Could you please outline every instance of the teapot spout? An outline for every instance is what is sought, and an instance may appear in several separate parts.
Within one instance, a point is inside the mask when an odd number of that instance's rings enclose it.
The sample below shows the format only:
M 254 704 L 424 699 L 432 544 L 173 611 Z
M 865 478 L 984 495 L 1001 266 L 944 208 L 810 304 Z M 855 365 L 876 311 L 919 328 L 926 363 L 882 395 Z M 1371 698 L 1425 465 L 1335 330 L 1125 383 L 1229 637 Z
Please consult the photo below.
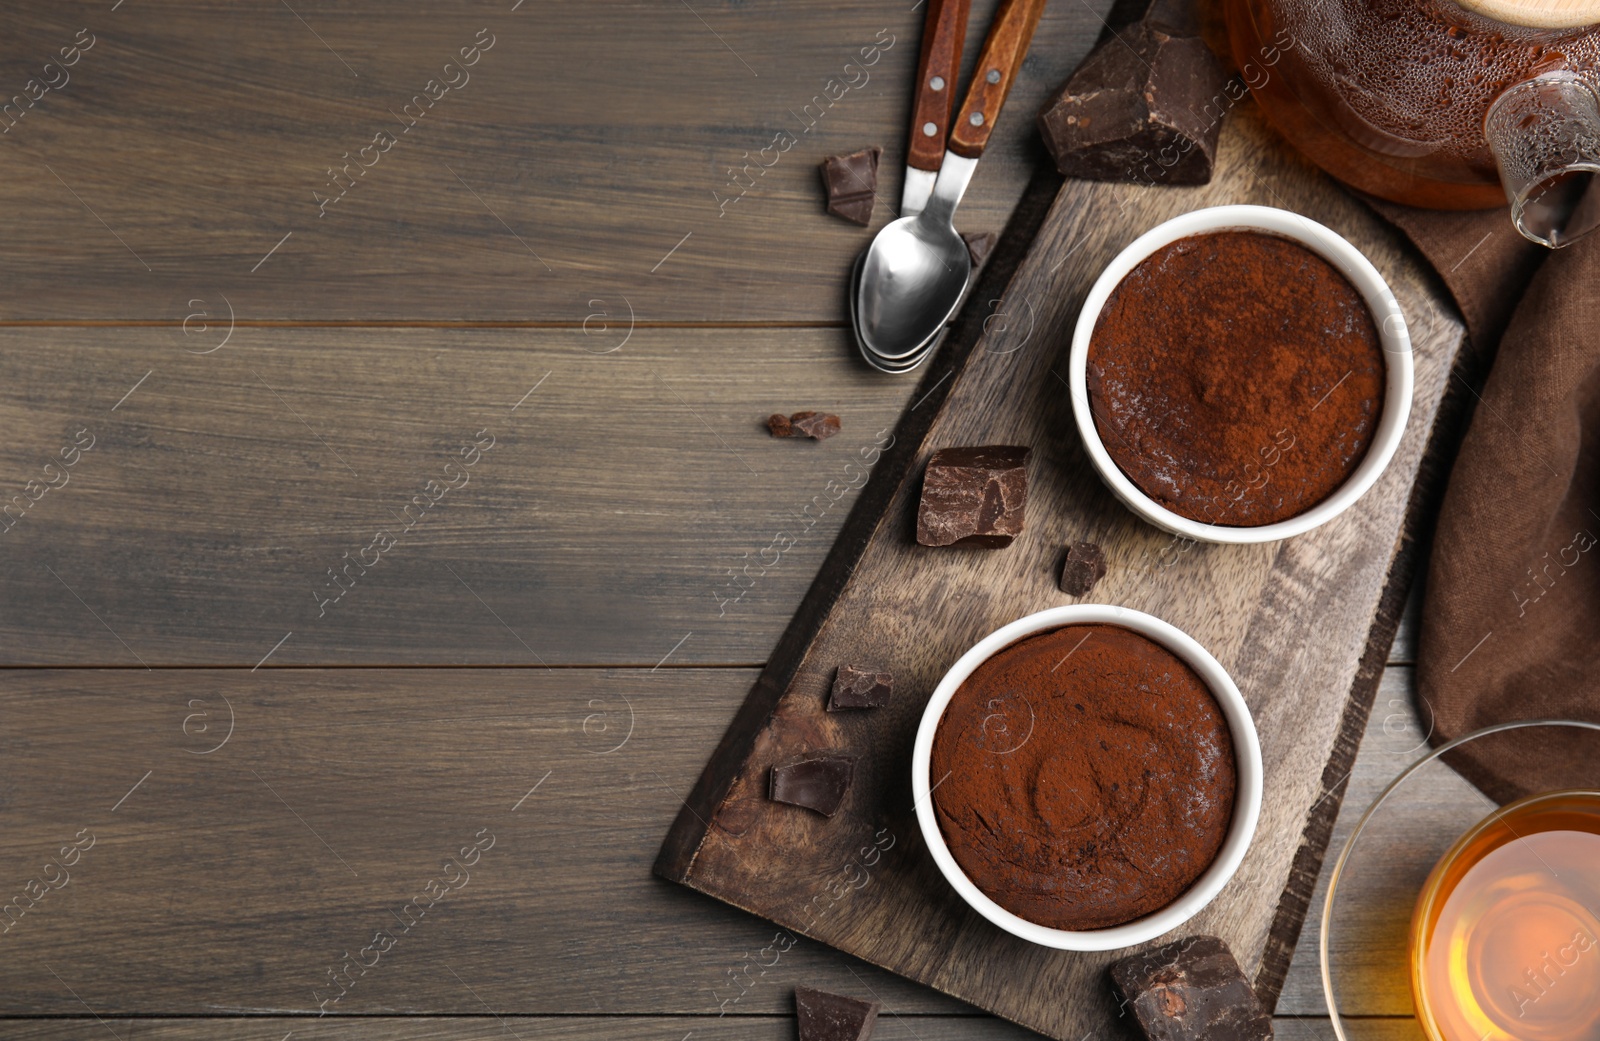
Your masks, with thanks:
M 1528 239 L 1553 248 L 1565 246 L 1600 226 L 1600 141 L 1600 100 L 1586 82 L 1568 71 L 1551 71 L 1512 86 L 1493 103 L 1485 118 L 1484 134 L 1497 163 L 1516 227 Z

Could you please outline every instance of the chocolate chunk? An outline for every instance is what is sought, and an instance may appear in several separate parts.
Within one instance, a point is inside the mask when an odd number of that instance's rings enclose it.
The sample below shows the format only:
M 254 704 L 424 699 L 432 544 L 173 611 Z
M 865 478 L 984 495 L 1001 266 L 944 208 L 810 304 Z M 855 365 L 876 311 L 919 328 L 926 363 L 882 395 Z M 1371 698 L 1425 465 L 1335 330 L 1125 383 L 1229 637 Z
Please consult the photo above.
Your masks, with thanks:
M 832 437 L 841 430 L 841 422 L 839 416 L 813 411 L 801 411 L 786 417 L 780 414 L 773 414 L 767 421 L 768 429 L 774 437 L 808 437 L 818 441 Z
M 842 665 L 837 670 L 827 706 L 828 711 L 885 707 L 890 703 L 893 687 L 893 674 L 851 665 Z
M 917 542 L 926 546 L 970 545 L 990 547 L 1006 547 L 1023 529 L 1027 485 L 1026 462 L 1031 450 L 1017 446 L 944 448 L 933 455 L 926 467 L 917 521 Z
M 1080 541 L 1069 546 L 1063 565 L 1059 584 L 1062 591 L 1078 597 L 1086 596 L 1106 573 L 1107 567 L 1104 552 L 1096 543 Z
M 856 756 L 844 753 L 825 752 L 800 755 L 772 768 L 769 795 L 772 800 L 813 810 L 827 817 L 833 816 L 840 807 L 851 783 Z
M 1205 184 L 1210 180 L 1222 118 L 1238 99 L 1225 88 L 1228 84 L 1220 62 L 1199 37 L 1174 35 L 1144 20 L 1103 41 L 1041 110 L 1038 125 L 1061 174 L 1084 179 L 1179 185 Z
M 836 415 L 814 412 L 801 412 L 791 415 L 790 420 L 793 428 L 801 434 L 816 440 L 824 440 L 837 434 L 841 428 L 840 418 Z
M 822 175 L 828 198 L 827 205 L 828 212 L 863 226 L 870 224 L 874 206 L 878 164 L 882 149 L 878 145 L 848 155 L 827 157 L 821 165 Z
M 799 1041 L 867 1041 L 871 1036 L 880 1007 L 878 1001 L 868 1002 L 841 995 L 824 992 L 797 985 L 795 994 Z
M 966 245 L 974 268 L 980 267 L 993 248 L 997 240 L 997 236 L 991 232 L 980 232 L 976 233 L 960 233 Z
M 1194 936 L 1113 963 L 1108 971 L 1112 982 L 1148 1041 L 1270 1041 L 1273 1037 L 1272 1022 L 1224 941 L 1212 936 Z

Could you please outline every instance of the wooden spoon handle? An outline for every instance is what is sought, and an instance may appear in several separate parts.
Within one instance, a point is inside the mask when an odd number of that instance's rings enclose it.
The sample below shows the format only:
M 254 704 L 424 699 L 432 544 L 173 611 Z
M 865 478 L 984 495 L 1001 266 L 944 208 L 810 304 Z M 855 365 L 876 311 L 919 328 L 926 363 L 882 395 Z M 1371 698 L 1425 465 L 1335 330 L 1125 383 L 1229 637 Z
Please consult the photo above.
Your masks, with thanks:
M 917 169 L 936 172 L 940 167 L 950 126 L 971 0 L 929 0 L 921 43 L 921 55 L 913 101 L 910 139 L 907 152 L 907 164 Z
M 967 95 L 949 139 L 949 150 L 960 156 L 976 159 L 982 155 L 1003 104 L 1016 78 L 1045 5 L 1045 0 L 1003 0 L 985 42 Z

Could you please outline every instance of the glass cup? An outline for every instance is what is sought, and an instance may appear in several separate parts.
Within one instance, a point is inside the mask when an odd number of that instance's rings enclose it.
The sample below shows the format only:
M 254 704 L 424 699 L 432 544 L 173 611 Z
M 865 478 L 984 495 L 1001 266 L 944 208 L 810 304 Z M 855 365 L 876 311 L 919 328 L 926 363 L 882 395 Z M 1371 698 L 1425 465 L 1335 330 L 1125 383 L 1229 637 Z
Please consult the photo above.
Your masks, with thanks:
M 1392 781 L 1358 820 L 1329 874 L 1320 941 L 1322 983 L 1332 1025 L 1339 1041 L 1351 1041 L 1350 1018 L 1413 1014 L 1429 1041 L 1600 1041 L 1600 723 L 1566 720 L 1529 720 L 1487 727 L 1431 750 Z M 1538 774 L 1537 791 L 1517 781 L 1495 765 L 1520 760 Z

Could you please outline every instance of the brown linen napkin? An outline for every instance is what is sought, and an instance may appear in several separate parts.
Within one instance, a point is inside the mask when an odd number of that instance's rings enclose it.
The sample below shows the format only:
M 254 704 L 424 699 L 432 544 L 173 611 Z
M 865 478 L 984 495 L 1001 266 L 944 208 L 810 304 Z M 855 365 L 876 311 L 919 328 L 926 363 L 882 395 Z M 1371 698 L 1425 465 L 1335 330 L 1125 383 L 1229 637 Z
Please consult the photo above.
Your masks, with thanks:
M 1477 351 L 1491 356 L 1530 278 L 1551 251 L 1524 238 L 1513 226 L 1508 208 L 1490 211 L 1427 211 L 1363 196 L 1363 201 L 1403 232 L 1431 263 L 1452 294 L 1468 327 L 1471 342 Z
M 1401 229 L 1430 260 L 1457 300 L 1478 353 L 1495 357 L 1451 474 L 1438 521 L 1425 591 L 1417 670 L 1419 711 L 1436 745 L 1492 723 L 1539 718 L 1600 719 L 1600 234 L 1554 252 L 1532 245 L 1514 231 L 1506 211 L 1439 214 L 1374 202 L 1374 208 Z M 1453 764 L 1490 796 L 1502 802 L 1528 792 L 1574 785 L 1574 763 L 1591 763 L 1590 786 L 1600 784 L 1593 734 L 1537 730 L 1467 748 L 1451 757 Z

